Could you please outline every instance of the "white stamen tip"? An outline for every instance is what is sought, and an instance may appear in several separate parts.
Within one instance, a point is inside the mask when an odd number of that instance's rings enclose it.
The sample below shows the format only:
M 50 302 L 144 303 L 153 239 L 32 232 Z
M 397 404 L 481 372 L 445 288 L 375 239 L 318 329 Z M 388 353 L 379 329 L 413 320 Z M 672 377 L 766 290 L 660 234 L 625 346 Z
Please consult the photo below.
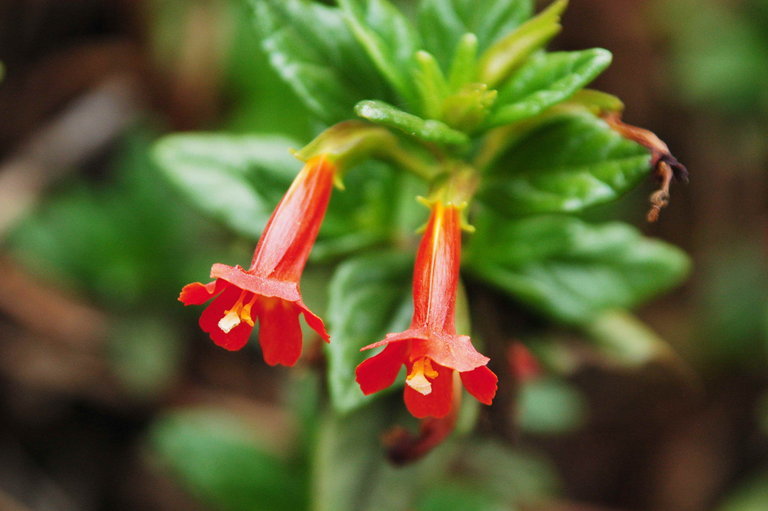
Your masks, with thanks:
M 431 383 L 427 379 L 423 373 L 420 373 L 406 379 L 406 384 L 415 390 L 423 395 L 428 395 L 432 392 Z
M 229 333 L 232 329 L 241 323 L 241 320 L 238 314 L 235 310 L 230 310 L 224 315 L 218 323 L 218 327 L 225 333 Z

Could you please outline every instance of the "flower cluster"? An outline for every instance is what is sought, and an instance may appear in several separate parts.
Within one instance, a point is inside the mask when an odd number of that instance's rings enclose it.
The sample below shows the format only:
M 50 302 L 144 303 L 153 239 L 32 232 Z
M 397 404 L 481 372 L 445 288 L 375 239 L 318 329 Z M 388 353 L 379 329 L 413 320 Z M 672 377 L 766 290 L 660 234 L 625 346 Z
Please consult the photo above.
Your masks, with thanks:
M 258 243 L 249 269 L 214 263 L 211 272 L 212 281 L 206 284 L 196 282 L 183 287 L 179 299 L 186 305 L 198 305 L 213 299 L 200 316 L 199 325 L 217 345 L 229 350 L 239 350 L 246 344 L 257 321 L 259 325 L 259 341 L 265 362 L 270 365 L 293 366 L 301 355 L 302 339 L 299 316 L 327 343 L 330 339 L 323 322 L 302 302 L 299 281 L 327 208 L 334 182 L 341 172 L 342 160 L 326 152 L 310 157 L 273 213 Z M 371 394 L 392 385 L 402 365 L 407 369 L 404 397 L 407 408 L 416 418 L 445 417 L 451 413 L 458 398 L 455 382 L 460 381 L 468 391 L 482 403 L 491 404 L 496 391 L 497 376 L 486 366 L 489 359 L 476 351 L 467 335 L 457 335 L 454 320 L 459 277 L 463 207 L 441 197 L 428 203 L 431 213 L 416 256 L 413 283 L 414 312 L 410 328 L 403 332 L 390 334 L 382 341 L 366 346 L 364 350 L 384 346 L 384 350 L 360 364 L 356 371 L 356 378 L 364 394 Z

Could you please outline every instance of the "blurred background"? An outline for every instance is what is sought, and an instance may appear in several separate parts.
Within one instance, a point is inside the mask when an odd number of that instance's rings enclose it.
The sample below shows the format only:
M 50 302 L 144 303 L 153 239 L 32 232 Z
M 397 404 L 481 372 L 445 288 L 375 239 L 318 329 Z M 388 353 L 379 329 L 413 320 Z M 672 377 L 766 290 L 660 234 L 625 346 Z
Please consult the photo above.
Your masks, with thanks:
M 237 0 L 1 0 L 0 5 L 0 57 L 4 76 L 0 86 L 0 511 L 29 511 L 302 509 L 306 504 L 307 455 L 301 453 L 302 420 L 312 422 L 308 393 L 318 389 L 308 362 L 294 372 L 267 368 L 254 348 L 233 355 L 213 346 L 197 328 L 197 311 L 184 309 L 176 300 L 181 285 L 205 277 L 212 261 L 234 261 L 253 247 L 195 213 L 167 184 L 150 157 L 151 143 L 164 133 L 186 130 L 283 133 L 306 141 L 314 129 L 301 105 L 274 75 L 260 51 L 246 8 Z M 502 398 L 481 417 L 479 435 L 519 454 L 504 471 L 518 493 L 538 496 L 521 506 L 527 510 L 763 511 L 768 509 L 768 245 L 768 0 L 572 0 L 554 48 L 572 50 L 598 46 L 612 50 L 615 62 L 592 86 L 621 97 L 627 105 L 625 120 L 656 132 L 691 171 L 691 183 L 673 187 L 671 203 L 656 225 L 643 222 L 651 181 L 595 217 L 624 219 L 651 235 L 684 247 L 694 261 L 693 273 L 683 286 L 638 311 L 680 357 L 627 369 L 585 352 L 571 357 L 566 369 L 538 376 L 536 385 Z M 482 291 L 476 305 L 492 319 L 512 306 Z M 521 337 L 524 342 L 543 336 L 570 345 L 572 332 L 552 329 Z M 427 498 L 420 510 L 438 509 L 452 489 Z

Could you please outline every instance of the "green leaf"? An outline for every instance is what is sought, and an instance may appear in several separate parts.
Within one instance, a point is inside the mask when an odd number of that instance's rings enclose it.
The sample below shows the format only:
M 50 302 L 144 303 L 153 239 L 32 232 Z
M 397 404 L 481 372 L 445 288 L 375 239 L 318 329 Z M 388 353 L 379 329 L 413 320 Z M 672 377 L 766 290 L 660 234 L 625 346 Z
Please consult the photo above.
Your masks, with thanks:
M 458 481 L 450 481 L 438 485 L 428 490 L 419 501 L 418 511 L 502 511 L 510 509 L 508 505 L 504 504 L 480 486 L 474 486 Z
M 153 450 L 170 470 L 178 477 L 191 492 L 219 509 L 226 511 L 294 511 L 307 508 L 307 488 L 306 479 L 299 469 L 292 467 L 261 446 L 254 437 L 254 432 L 244 423 L 235 417 L 220 411 L 198 409 L 171 413 L 156 421 L 150 429 L 150 441 Z
M 529 56 L 542 47 L 561 30 L 560 18 L 567 5 L 568 0 L 555 0 L 544 10 L 504 37 L 482 54 L 479 64 L 480 81 L 494 87 L 503 82 L 512 72 L 523 64 Z
M 588 114 L 568 114 L 550 117 L 517 137 L 489 174 L 480 193 L 481 199 L 502 213 L 512 215 L 553 212 L 572 212 L 613 200 L 632 188 L 650 171 L 648 150 L 623 138 L 600 120 Z
M 469 140 L 465 134 L 451 128 L 444 123 L 436 120 L 427 120 L 399 109 L 382 101 L 372 100 L 365 100 L 355 105 L 355 113 L 362 118 L 381 125 L 400 130 L 406 134 L 414 137 L 423 141 L 445 145 L 463 145 L 468 144 Z
M 768 472 L 764 471 L 757 474 L 750 475 L 746 481 L 740 481 L 735 491 L 731 491 L 715 509 L 718 511 L 762 511 L 768 508 Z
M 122 314 L 131 310 L 145 314 L 147 308 L 161 313 L 177 307 L 168 298 L 188 276 L 188 270 L 203 261 L 209 264 L 210 258 L 219 251 L 213 242 L 202 246 L 195 241 L 209 234 L 204 225 L 175 199 L 175 193 L 164 181 L 149 154 L 156 134 L 144 127 L 138 126 L 126 134 L 118 145 L 112 165 L 108 166 L 110 177 L 97 183 L 92 180 L 75 179 L 62 185 L 10 234 L 9 244 L 17 257 L 28 267 L 52 280 L 65 282 L 65 286 L 87 294 L 101 306 L 118 310 Z
M 590 82 L 611 63 L 611 52 L 598 48 L 583 51 L 544 53 L 534 56 L 500 88 L 495 110 L 488 120 L 487 125 L 494 126 L 519 121 L 539 114 L 548 108 L 567 99 Z
M 529 0 L 483 0 L 481 9 L 476 0 L 423 0 L 420 5 L 418 20 L 425 47 L 430 53 L 434 54 L 442 66 L 447 69 L 460 38 L 466 33 L 474 33 L 479 38 L 479 50 L 482 51 L 502 37 L 512 31 L 532 15 L 533 3 Z
M 392 244 L 393 240 L 409 239 L 424 220 L 426 210 L 413 198 L 428 193 L 427 185 L 418 177 L 400 172 L 386 164 L 374 161 L 367 161 L 346 174 L 344 178 L 345 190 L 333 193 L 330 204 L 311 257 L 313 261 L 325 262 L 378 245 Z
M 177 379 L 180 363 L 182 359 L 182 343 L 177 329 L 164 317 L 155 317 L 146 315 L 121 318 L 114 328 L 108 340 L 108 351 L 110 364 L 123 386 L 133 397 L 152 400 L 162 396 Z
M 443 101 L 448 96 L 449 90 L 447 81 L 435 58 L 428 52 L 421 50 L 416 53 L 417 70 L 414 73 L 423 113 L 426 117 L 435 118 L 441 118 L 443 111 Z
M 394 466 L 385 457 L 381 444 L 381 437 L 394 423 L 402 423 L 405 417 L 399 417 L 398 413 L 404 411 L 402 402 L 399 398 L 392 403 L 382 400 L 343 416 L 331 413 L 321 416 L 312 471 L 312 511 L 409 511 L 415 509 L 414 502 L 434 480 L 444 476 L 454 450 L 449 441 L 438 447 L 423 460 L 403 466 Z
M 511 449 L 508 444 L 490 440 L 474 440 L 466 445 L 457 455 L 464 472 L 459 481 L 454 480 L 453 483 L 470 484 L 481 489 L 484 493 L 505 504 L 501 509 L 507 510 L 525 508 L 556 495 L 559 484 L 555 469 L 544 456 L 538 456 L 516 449 Z
M 344 21 L 340 10 L 304 0 L 250 0 L 255 12 L 255 18 L 262 40 L 262 45 L 276 71 L 292 88 L 309 109 L 328 124 L 350 118 L 354 104 L 366 97 L 385 97 L 389 95 L 385 85 Z
M 340 413 L 347 412 L 376 397 L 363 395 L 354 379 L 354 372 L 357 365 L 375 353 L 371 351 L 361 352 L 360 348 L 383 339 L 386 334 L 407 328 L 412 308 L 410 294 L 411 256 L 406 254 L 383 253 L 361 256 L 347 261 L 339 266 L 330 285 L 327 317 L 333 341 L 325 347 L 328 360 L 328 380 L 333 406 Z
M 553 435 L 568 433 L 575 430 L 584 424 L 587 414 L 587 404 L 583 396 L 571 385 L 565 381 L 554 377 L 544 377 L 525 382 L 521 385 L 519 393 L 519 423 L 522 430 L 536 434 Z
M 278 136 L 253 136 L 200 133 L 171 135 L 159 140 L 154 149 L 155 159 L 171 182 L 200 210 L 223 223 L 240 234 L 254 238 L 258 237 L 273 209 L 289 186 L 301 164 L 288 153 L 288 147 L 298 147 L 296 143 Z
M 406 17 L 396 8 L 385 0 L 339 0 L 339 4 L 345 13 L 345 18 L 354 34 L 380 72 L 392 86 L 409 103 L 415 99 L 415 95 L 408 72 L 411 66 L 414 54 L 420 47 L 418 35 Z
M 639 367 L 652 361 L 666 362 L 668 369 L 675 369 L 682 376 L 688 377 L 693 373 L 683 360 L 672 350 L 670 346 L 653 331 L 649 326 L 627 311 L 619 309 L 611 309 L 599 314 L 588 323 L 584 325 L 584 330 L 591 338 L 599 353 L 605 356 L 608 361 L 617 362 L 623 367 Z
M 681 250 L 660 241 L 644 238 L 636 229 L 621 223 L 591 225 L 569 216 L 546 216 L 511 222 L 487 213 L 476 220 L 477 229 L 465 254 L 467 266 L 473 273 L 531 306 L 559 321 L 576 324 L 586 324 L 608 309 L 632 307 L 680 282 L 688 270 L 688 259 Z

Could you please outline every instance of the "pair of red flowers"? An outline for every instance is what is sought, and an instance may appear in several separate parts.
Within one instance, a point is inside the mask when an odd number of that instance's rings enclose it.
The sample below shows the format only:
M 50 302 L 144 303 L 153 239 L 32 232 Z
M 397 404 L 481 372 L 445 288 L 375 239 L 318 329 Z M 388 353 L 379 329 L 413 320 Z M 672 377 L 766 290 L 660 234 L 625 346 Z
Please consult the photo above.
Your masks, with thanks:
M 211 271 L 212 283 L 193 283 L 183 287 L 179 298 L 185 305 L 198 304 L 214 299 L 201 315 L 199 323 L 217 345 L 229 350 L 238 350 L 246 344 L 257 319 L 260 323 L 259 340 L 266 364 L 292 366 L 300 356 L 302 345 L 299 315 L 328 343 L 329 337 L 322 320 L 308 309 L 301 299 L 299 280 L 325 214 L 338 168 L 328 155 L 319 155 L 309 159 L 271 216 L 256 247 L 250 269 L 214 264 Z M 383 340 L 362 349 L 384 346 L 384 350 L 360 364 L 356 370 L 356 379 L 365 395 L 387 388 L 394 382 L 403 363 L 407 369 L 404 397 L 407 408 L 415 417 L 445 417 L 451 412 L 458 380 L 480 402 L 490 404 L 497 389 L 497 377 L 486 365 L 489 359 L 476 351 L 467 336 L 456 334 L 454 321 L 461 248 L 461 206 L 436 200 L 429 203 L 431 215 L 417 252 L 413 284 L 414 312 L 410 328 L 403 332 L 390 334 Z

